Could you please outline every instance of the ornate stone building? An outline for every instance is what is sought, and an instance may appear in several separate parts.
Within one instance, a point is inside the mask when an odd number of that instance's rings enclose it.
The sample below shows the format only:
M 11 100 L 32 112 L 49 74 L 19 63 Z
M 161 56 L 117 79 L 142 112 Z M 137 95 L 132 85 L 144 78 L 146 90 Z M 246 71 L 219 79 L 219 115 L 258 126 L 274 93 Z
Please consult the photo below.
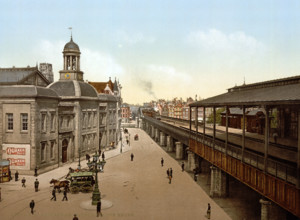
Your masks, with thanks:
M 116 145 L 119 138 L 120 129 L 118 115 L 118 100 L 121 100 L 120 93 L 105 94 L 105 99 L 91 84 L 84 82 L 83 73 L 80 68 L 80 50 L 78 45 L 74 43 L 72 38 L 64 47 L 63 54 L 64 64 L 62 69 L 59 73 L 59 81 L 50 84 L 49 80 L 36 67 L 18 68 L 10 68 L 0 69 L 0 159 L 10 159 L 12 171 L 17 170 L 22 173 L 32 173 L 35 167 L 39 167 L 39 172 L 44 172 L 59 166 L 63 163 L 71 162 L 88 153 L 93 153 L 101 146 L 105 146 L 114 140 Z M 106 144 L 100 145 L 103 136 Z M 48 69 L 49 71 L 49 64 L 45 64 Z M 114 84 L 112 83 L 112 89 L 114 89 Z

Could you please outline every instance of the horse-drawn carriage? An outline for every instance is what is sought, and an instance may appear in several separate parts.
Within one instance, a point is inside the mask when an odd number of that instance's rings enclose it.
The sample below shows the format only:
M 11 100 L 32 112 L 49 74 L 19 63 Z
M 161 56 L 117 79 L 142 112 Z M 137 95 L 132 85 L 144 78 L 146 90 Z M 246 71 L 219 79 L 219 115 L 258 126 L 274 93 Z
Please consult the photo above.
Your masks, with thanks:
M 68 178 L 70 181 L 70 192 L 73 193 L 83 192 L 86 193 L 90 192 L 93 190 L 93 186 L 95 183 L 94 176 L 93 172 L 87 171 L 78 171 L 80 172 L 76 172 L 70 173 Z

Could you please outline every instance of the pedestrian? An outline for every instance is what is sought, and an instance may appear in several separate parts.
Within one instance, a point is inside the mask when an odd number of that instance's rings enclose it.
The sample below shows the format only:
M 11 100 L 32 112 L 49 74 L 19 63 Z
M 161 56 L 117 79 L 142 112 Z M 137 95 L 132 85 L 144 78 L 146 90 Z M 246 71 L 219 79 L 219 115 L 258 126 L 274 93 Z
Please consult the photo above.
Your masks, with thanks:
M 15 181 L 18 181 L 19 174 L 17 170 L 15 173 Z
M 34 211 L 35 203 L 33 199 L 30 203 L 31 214 L 32 213 L 33 215 Z
M 22 182 L 22 187 L 26 187 L 25 182 L 26 184 L 26 180 L 24 176 L 21 182 Z
M 167 179 L 170 175 L 170 172 L 168 168 L 166 172 L 167 172 Z
M 35 188 L 35 192 L 39 192 L 38 191 L 39 182 L 37 178 L 36 181 L 34 183 Z
M 65 198 L 67 202 L 68 201 L 67 194 L 67 189 L 65 187 L 64 193 L 63 191 L 64 196 L 62 200 L 63 202 Z
M 131 155 L 131 161 L 133 161 L 134 156 L 132 152 Z
M 76 215 L 75 213 L 73 219 L 74 220 L 79 220 L 77 216 Z
M 37 177 L 38 176 L 37 171 L 38 170 L 37 165 L 34 170 L 34 176 Z
M 97 205 L 97 217 L 99 217 L 99 213 L 102 217 L 101 208 L 101 202 L 102 201 L 98 200 Z
M 210 203 L 208 203 L 207 216 L 208 219 L 210 219 L 211 212 L 211 208 Z
M 170 175 L 168 176 L 169 180 L 169 184 L 171 184 L 172 176 Z
M 102 156 L 102 157 L 103 162 L 105 159 L 105 155 L 103 151 Z
M 90 155 L 88 154 L 86 154 L 86 160 L 90 161 Z
M 182 173 L 184 170 L 185 165 L 183 161 L 181 165 L 182 169 Z
M 54 188 L 52 191 L 52 196 L 51 200 L 55 199 L 53 200 L 56 201 L 56 190 Z
M 171 179 L 173 176 L 173 171 L 171 167 L 170 169 L 170 173 Z
M 12 180 L 11 171 L 9 168 L 9 180 Z
M 163 168 L 164 161 L 163 157 L 162 159 L 161 157 L 161 165 Z
M 128 146 L 129 144 L 129 140 L 127 138 L 126 142 Z
M 194 173 L 194 181 L 197 182 L 197 175 L 198 174 Z

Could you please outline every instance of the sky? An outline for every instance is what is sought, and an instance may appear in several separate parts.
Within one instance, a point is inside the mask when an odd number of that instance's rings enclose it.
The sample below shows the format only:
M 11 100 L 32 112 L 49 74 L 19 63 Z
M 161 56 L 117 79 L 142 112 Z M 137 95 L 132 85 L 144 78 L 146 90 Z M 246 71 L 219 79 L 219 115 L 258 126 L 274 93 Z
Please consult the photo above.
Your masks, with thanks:
M 34 66 L 38 63 L 52 63 L 54 71 L 54 79 L 58 81 L 58 73 L 63 67 L 63 47 L 70 39 L 70 30 L 67 28 L 72 27 L 73 41 L 79 45 L 81 53 L 81 69 L 84 73 L 84 80 L 100 82 L 117 79 L 122 86 L 122 101 L 132 104 L 142 104 L 151 100 L 181 98 L 185 99 L 189 97 L 207 98 L 227 92 L 228 88 L 240 85 L 293 76 L 300 74 L 300 1 L 296 0 L 281 1 L 259 0 L 244 1 L 238 0 L 96 0 L 43 0 L 0 0 L 0 68 Z

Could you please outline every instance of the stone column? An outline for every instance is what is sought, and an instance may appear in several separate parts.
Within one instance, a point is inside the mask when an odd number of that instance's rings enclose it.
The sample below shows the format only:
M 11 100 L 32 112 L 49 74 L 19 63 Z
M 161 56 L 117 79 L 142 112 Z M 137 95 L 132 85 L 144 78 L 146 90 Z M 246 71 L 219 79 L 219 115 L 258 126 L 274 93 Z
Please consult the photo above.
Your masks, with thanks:
M 165 134 L 162 132 L 160 132 L 160 144 L 161 146 L 165 146 L 166 145 L 165 140 Z
M 193 171 L 196 167 L 196 163 L 194 162 L 196 162 L 195 158 L 195 154 L 193 152 L 189 151 L 188 152 L 188 162 L 187 166 L 188 165 L 187 167 L 188 171 Z
M 176 159 L 183 159 L 183 144 L 180 142 L 176 142 Z
M 211 179 L 210 196 L 213 197 L 226 197 L 228 194 L 228 182 L 227 184 L 228 179 L 227 175 L 220 169 L 214 166 L 211 166 Z
M 154 140 L 155 136 L 155 130 L 154 126 L 151 126 L 151 138 L 153 138 Z
M 259 201 L 261 204 L 261 220 L 286 220 L 286 214 L 284 210 L 275 204 L 267 200 L 261 199 Z
M 173 152 L 174 150 L 174 141 L 172 137 L 171 136 L 167 136 L 167 152 Z
M 159 131 L 156 127 L 155 129 L 155 141 L 158 142 L 159 142 Z

